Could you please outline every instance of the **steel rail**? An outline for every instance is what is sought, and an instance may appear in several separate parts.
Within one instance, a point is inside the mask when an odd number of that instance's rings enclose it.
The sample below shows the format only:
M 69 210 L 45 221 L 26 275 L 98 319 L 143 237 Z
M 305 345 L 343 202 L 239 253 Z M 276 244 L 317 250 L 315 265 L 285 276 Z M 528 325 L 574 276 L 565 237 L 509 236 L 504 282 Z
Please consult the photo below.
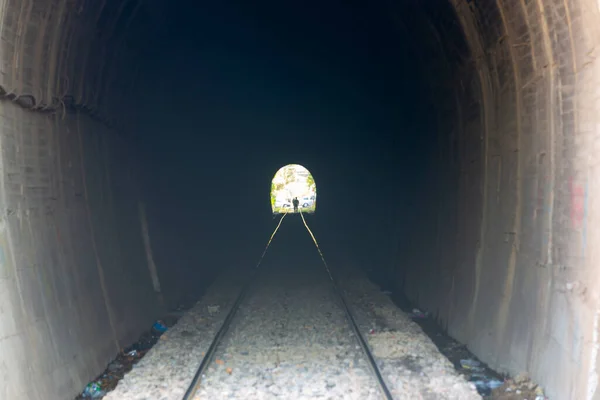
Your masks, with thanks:
M 342 292 L 339 288 L 332 274 L 314 235 L 308 226 L 302 212 L 300 213 L 304 224 L 315 244 L 320 255 L 333 286 L 342 303 L 344 312 L 356 338 L 366 357 L 380 389 L 384 396 L 388 400 L 393 400 L 393 397 L 383 378 L 376 361 L 368 345 L 360 331 Z
M 271 237 L 262 255 L 249 280 L 245 283 L 217 333 L 214 337 L 193 378 L 182 400 L 192 400 L 200 386 L 202 376 L 210 363 L 224 335 L 227 331 L 248 290 L 253 282 L 257 271 L 270 245 L 286 214 L 284 214 L 280 220 Z M 343 310 L 350 326 L 366 358 L 380 390 L 384 396 L 386 400 L 393 400 L 391 393 L 385 382 L 375 359 L 354 318 L 343 293 L 339 288 L 327 264 L 320 248 L 312 232 L 308 226 L 301 211 L 300 214 L 305 226 L 314 242 L 320 255 L 333 287 L 341 302 Z
M 182 400 L 192 400 L 200 386 L 202 376 L 213 358 L 214 354 L 224 335 L 227 331 L 249 288 L 253 282 L 257 271 L 268 249 L 286 214 L 284 213 L 272 234 L 261 256 L 248 281 L 244 284 L 233 305 L 227 315 L 220 328 L 214 337 L 195 374 Z

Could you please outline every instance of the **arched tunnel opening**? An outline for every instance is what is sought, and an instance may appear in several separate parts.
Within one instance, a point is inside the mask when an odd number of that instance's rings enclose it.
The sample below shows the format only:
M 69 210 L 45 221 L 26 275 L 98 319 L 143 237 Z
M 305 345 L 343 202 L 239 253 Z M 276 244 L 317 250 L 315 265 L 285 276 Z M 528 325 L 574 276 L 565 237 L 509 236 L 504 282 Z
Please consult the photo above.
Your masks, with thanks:
M 456 0 L 351 2 L 202 2 L 147 0 L 6 0 L 1 5 L 0 197 L 2 206 L 0 238 L 0 399 L 71 399 L 160 316 L 186 299 L 227 302 L 227 289 L 212 297 L 210 288 L 229 276 L 237 279 L 255 265 L 275 224 L 265 193 L 277 168 L 292 161 L 307 167 L 319 182 L 319 212 L 305 217 L 333 271 L 339 276 L 363 270 L 372 282 L 404 297 L 495 371 L 513 376 L 526 372 L 553 399 L 598 399 L 598 258 L 598 173 L 600 82 L 600 4 L 592 0 Z M 306 297 L 304 302 L 293 297 L 298 287 L 313 287 L 299 271 L 309 264 L 321 271 L 321 261 L 297 214 L 286 218 L 265 257 L 265 293 L 290 297 L 290 307 L 309 304 L 314 313 L 292 315 L 289 324 L 332 310 Z M 259 315 L 271 304 L 264 298 L 247 306 Z
M 298 164 L 289 164 L 280 168 L 275 174 L 271 182 L 270 197 L 270 201 L 273 214 L 285 214 L 292 212 L 314 213 L 316 209 L 316 202 L 317 198 L 316 183 L 310 171 Z

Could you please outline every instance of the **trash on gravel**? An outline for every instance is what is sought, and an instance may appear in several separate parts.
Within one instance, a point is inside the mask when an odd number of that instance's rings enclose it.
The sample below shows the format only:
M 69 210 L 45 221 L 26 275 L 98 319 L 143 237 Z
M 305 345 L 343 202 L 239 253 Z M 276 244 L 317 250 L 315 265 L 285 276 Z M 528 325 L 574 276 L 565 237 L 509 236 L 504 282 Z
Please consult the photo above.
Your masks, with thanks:
M 428 314 L 427 312 L 423 312 L 420 310 L 416 308 L 415 307 L 412 311 L 412 316 L 416 318 L 427 318 Z
M 168 329 L 168 327 L 162 322 L 164 321 L 158 320 L 160 321 L 156 321 L 153 326 L 153 329 L 160 333 L 163 333 L 167 331 Z
M 349 397 L 366 399 L 374 396 L 379 387 L 370 375 L 368 365 L 348 326 L 339 324 L 346 317 L 336 301 L 330 300 L 331 284 L 324 279 L 321 285 L 306 285 L 307 292 L 292 290 L 281 290 L 281 286 L 257 279 L 256 296 L 251 296 L 235 317 L 234 326 L 227 335 L 227 342 L 219 348 L 203 380 L 198 397 L 253 399 L 268 397 L 288 398 Z M 354 287 L 343 286 L 357 303 L 350 303 L 361 333 L 375 327 L 377 333 L 369 336 L 369 345 L 386 351 L 390 348 L 399 349 L 391 356 L 373 354 L 385 377 L 391 377 L 395 389 L 401 385 L 406 398 L 416 399 L 426 391 L 433 398 L 479 399 L 474 385 L 455 372 L 417 325 L 410 319 L 410 313 L 399 312 L 388 300 L 385 308 L 369 298 L 363 299 L 364 289 L 361 281 Z M 195 307 L 172 335 L 167 346 L 158 346 L 148 354 L 143 366 L 127 376 L 109 398 L 117 400 L 140 398 L 162 399 L 168 394 L 183 393 L 187 389 L 189 372 L 195 369 L 201 353 L 209 348 L 213 337 L 239 289 L 237 281 L 230 284 L 226 275 L 221 285 L 216 284 L 206 298 Z M 190 349 L 190 339 L 180 334 L 183 329 L 194 331 L 193 345 Z M 386 300 L 373 284 L 369 293 L 375 298 Z M 209 318 L 209 312 L 218 312 L 217 304 L 224 306 L 220 316 Z M 201 324 L 195 323 L 201 316 L 207 320 Z M 288 282 L 289 288 L 296 287 L 296 282 Z M 298 380 L 298 375 L 310 378 Z
M 484 379 L 480 379 L 472 380 L 471 381 L 475 386 L 477 390 L 481 395 L 488 396 L 493 392 L 491 391 L 503 385 L 504 382 L 493 378 L 489 378 L 485 377 Z
M 106 395 L 116 387 L 118 383 L 141 359 L 161 338 L 167 336 L 162 334 L 176 323 L 177 318 L 171 317 L 156 321 L 150 329 L 141 335 L 137 342 L 126 348 L 121 350 L 115 359 L 109 363 L 102 375 L 97 378 L 88 384 L 82 393 L 76 397 L 76 400 L 85 399 L 100 399 Z
M 461 358 L 460 363 L 463 369 L 466 369 L 472 371 L 484 371 L 484 369 L 481 365 L 481 363 L 475 360 L 469 359 L 462 359 Z
M 531 400 L 548 400 L 544 393 L 543 389 L 530 379 L 527 374 L 523 373 L 511 378 L 507 378 L 501 387 L 493 391 L 491 399 L 514 400 L 520 400 L 524 399 Z
M 82 397 L 87 398 L 91 398 L 93 399 L 102 397 L 106 394 L 105 393 L 102 389 L 100 384 L 97 382 L 90 382 L 86 387 L 83 393 L 82 392 Z
M 529 377 L 527 373 L 523 372 L 515 376 L 512 380 L 515 384 L 520 385 L 525 384 L 529 381 Z

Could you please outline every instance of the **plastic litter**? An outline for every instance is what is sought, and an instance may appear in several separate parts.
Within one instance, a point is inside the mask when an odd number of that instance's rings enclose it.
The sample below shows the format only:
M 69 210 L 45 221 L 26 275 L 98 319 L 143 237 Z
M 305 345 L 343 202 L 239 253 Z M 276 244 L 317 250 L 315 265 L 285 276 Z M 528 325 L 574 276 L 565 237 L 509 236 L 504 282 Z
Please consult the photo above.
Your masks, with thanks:
M 90 382 L 86 387 L 82 395 L 85 398 L 93 398 L 91 399 L 99 398 L 105 395 L 106 394 L 102 389 L 100 384 L 96 382 Z
M 534 400 L 548 400 L 544 393 L 543 389 L 530 379 L 527 374 L 521 373 L 515 377 L 506 379 L 504 383 L 505 387 L 503 392 L 511 393 L 510 399 L 516 398 Z
M 382 293 L 389 296 L 392 295 L 392 292 L 388 290 L 384 290 L 383 292 L 382 290 Z
M 493 390 L 503 385 L 502 381 L 495 379 L 482 379 L 478 380 L 470 381 L 475 384 L 476 388 L 480 394 L 485 396 L 490 395 Z
M 535 394 L 536 394 L 535 400 L 547 400 L 547 397 L 546 397 L 542 388 L 538 386 L 535 390 Z
M 76 397 L 76 400 L 89 399 L 98 399 L 104 396 L 109 392 L 113 390 L 126 373 L 131 370 L 154 345 L 161 338 L 167 337 L 163 333 L 177 322 L 178 317 L 169 314 L 162 319 L 155 322 L 151 328 L 140 336 L 137 342 L 122 350 L 112 362 L 108 365 L 103 374 L 87 385 L 83 392 Z
M 134 350 L 129 351 L 126 356 L 135 357 L 138 355 L 138 351 L 134 349 Z
M 481 363 L 475 360 L 467 359 L 461 359 L 460 362 L 462 368 L 465 369 L 472 371 L 478 371 L 480 372 L 485 370 L 482 366 L 481 368 Z
M 505 383 L 498 379 L 490 377 L 483 373 L 485 369 L 480 362 L 472 359 L 461 359 L 460 364 L 463 369 L 469 371 L 469 381 L 473 383 L 481 396 L 489 396 L 493 390 L 503 385 Z
M 425 313 L 416 308 L 415 307 L 412 311 L 412 316 L 416 318 L 427 318 L 428 314 L 426 311 Z
M 152 328 L 158 332 L 163 333 L 167 331 L 168 329 L 168 328 L 163 322 L 163 321 L 158 320 L 160 321 L 155 322 Z

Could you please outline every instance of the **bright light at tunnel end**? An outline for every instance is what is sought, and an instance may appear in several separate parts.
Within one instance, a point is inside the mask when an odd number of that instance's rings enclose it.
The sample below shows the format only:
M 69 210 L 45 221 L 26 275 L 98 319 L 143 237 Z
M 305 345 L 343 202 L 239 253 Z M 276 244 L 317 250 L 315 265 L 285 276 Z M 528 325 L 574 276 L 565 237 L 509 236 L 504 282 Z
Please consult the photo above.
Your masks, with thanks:
M 280 168 L 274 176 L 271 183 L 270 198 L 271 206 L 273 214 L 283 214 L 291 212 L 314 213 L 316 209 L 316 202 L 317 196 L 315 180 L 309 170 L 303 166 L 298 164 L 289 164 Z

